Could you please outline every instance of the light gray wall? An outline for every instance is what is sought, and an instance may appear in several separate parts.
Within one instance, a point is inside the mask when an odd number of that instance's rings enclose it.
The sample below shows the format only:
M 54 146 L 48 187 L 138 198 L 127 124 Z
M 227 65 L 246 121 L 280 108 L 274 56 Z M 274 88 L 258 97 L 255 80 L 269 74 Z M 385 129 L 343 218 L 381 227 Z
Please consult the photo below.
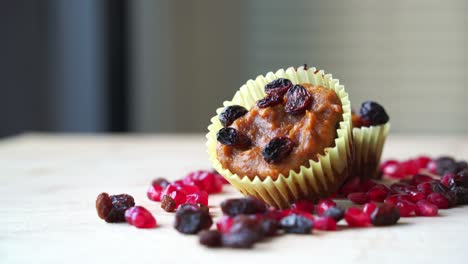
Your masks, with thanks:
M 133 90 L 132 125 L 139 131 L 203 131 L 215 109 L 224 100 L 231 97 L 236 89 L 248 79 L 271 70 L 305 63 L 324 69 L 340 79 L 350 94 L 356 109 L 363 100 L 373 99 L 382 103 L 387 109 L 391 117 L 393 132 L 435 133 L 439 132 L 468 133 L 468 110 L 465 106 L 468 99 L 467 85 L 468 63 L 468 2 L 462 0 L 444 1 L 427 0 L 365 1 L 359 0 L 337 1 L 291 1 L 269 0 L 245 1 L 148 1 L 140 0 L 135 2 L 133 10 L 134 56 Z

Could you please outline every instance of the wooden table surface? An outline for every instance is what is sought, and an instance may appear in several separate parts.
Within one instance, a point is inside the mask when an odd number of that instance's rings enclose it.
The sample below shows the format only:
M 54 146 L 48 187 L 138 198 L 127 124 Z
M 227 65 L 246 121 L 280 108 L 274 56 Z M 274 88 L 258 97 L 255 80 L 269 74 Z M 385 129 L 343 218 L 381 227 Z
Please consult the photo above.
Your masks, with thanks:
M 205 150 L 203 135 L 71 135 L 28 134 L 0 140 L 0 263 L 262 263 L 284 263 L 294 261 L 303 263 L 465 263 L 468 256 L 468 206 L 441 211 L 439 218 L 403 218 L 398 226 L 382 228 L 345 229 L 337 232 L 316 232 L 311 235 L 286 235 L 264 243 L 259 243 L 254 250 L 207 249 L 198 245 L 197 236 L 182 236 L 172 228 L 173 215 L 161 211 L 159 203 L 150 202 L 146 197 L 146 189 L 154 177 L 179 178 L 191 170 L 210 168 Z M 125 224 L 107 224 L 98 218 L 94 206 L 96 195 L 104 191 L 112 194 L 128 193 L 134 196 L 137 204 L 147 207 L 156 217 L 160 225 L 159 229 L 141 230 Z M 406 158 L 423 153 L 433 155 L 448 154 L 468 160 L 468 136 L 417 136 L 391 135 L 387 142 L 384 157 Z M 224 194 L 210 196 L 210 204 L 214 206 L 227 197 L 240 196 L 233 188 L 227 188 Z M 215 207 L 211 209 L 219 217 L 219 208 Z

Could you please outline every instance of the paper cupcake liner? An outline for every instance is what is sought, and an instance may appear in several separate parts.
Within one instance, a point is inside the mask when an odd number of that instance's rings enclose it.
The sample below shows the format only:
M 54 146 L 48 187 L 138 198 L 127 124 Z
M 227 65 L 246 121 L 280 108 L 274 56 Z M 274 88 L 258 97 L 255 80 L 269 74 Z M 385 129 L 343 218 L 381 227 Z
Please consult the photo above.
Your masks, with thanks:
M 355 156 L 351 175 L 354 177 L 358 177 L 363 180 L 371 178 L 379 178 L 379 166 L 385 141 L 390 128 L 390 122 L 383 125 L 366 127 L 356 128 L 352 129 L 355 151 Z
M 294 201 L 300 199 L 308 199 L 315 200 L 330 195 L 337 190 L 349 174 L 354 152 L 353 147 L 351 112 L 351 105 L 347 92 L 337 79 L 333 79 L 331 74 L 326 74 L 313 68 L 305 69 L 301 66 L 297 70 L 291 67 L 286 70 L 281 69 L 274 73 L 270 72 L 263 76 L 259 76 L 254 80 L 250 80 L 238 90 L 231 101 L 224 102 L 222 107 L 216 110 L 217 115 L 212 118 L 208 128 L 207 141 L 207 147 L 210 161 L 213 167 L 243 194 L 256 197 L 275 207 L 286 208 Z M 302 83 L 310 83 L 314 85 L 319 85 L 333 89 L 341 100 L 343 112 L 343 121 L 340 122 L 334 147 L 325 148 L 324 155 L 319 155 L 317 162 L 309 159 L 309 165 L 300 167 L 297 171 L 291 170 L 288 175 L 279 175 L 274 181 L 270 176 L 262 179 L 257 176 L 252 179 L 246 176 L 233 174 L 227 169 L 223 168 L 217 157 L 217 144 L 216 133 L 223 127 L 220 122 L 218 116 L 227 105 L 241 105 L 248 109 L 254 106 L 257 100 L 265 98 L 264 85 L 278 78 L 288 78 L 293 84 Z

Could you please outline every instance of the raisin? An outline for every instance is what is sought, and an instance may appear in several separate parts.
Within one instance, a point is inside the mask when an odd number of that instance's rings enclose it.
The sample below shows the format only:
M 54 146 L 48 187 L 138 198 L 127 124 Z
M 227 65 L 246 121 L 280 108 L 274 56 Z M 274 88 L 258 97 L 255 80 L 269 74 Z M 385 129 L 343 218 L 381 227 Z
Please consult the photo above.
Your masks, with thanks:
M 164 211 L 169 212 L 173 212 L 176 208 L 176 203 L 174 199 L 171 196 L 167 195 L 163 195 L 161 202 L 161 207 Z
M 301 114 L 305 112 L 307 108 L 309 108 L 312 102 L 312 98 L 308 90 L 304 87 L 300 85 L 296 85 L 287 91 L 286 96 L 287 101 L 284 108 L 286 112 L 295 115 Z
M 287 137 L 276 137 L 271 140 L 270 140 L 262 151 L 262 155 L 265 161 L 271 164 L 277 163 L 285 159 L 291 152 L 294 146 L 294 144 L 292 140 Z
M 163 188 L 166 188 L 170 183 L 167 179 L 163 178 L 156 178 L 156 179 L 152 181 L 152 185 L 157 185 Z
M 434 180 L 430 182 L 429 182 L 433 191 L 434 192 L 441 193 L 445 194 L 445 193 L 449 192 L 449 188 L 444 185 L 439 181 L 438 180 Z
M 237 248 L 252 248 L 256 241 L 256 234 L 253 232 L 247 229 L 245 229 L 240 232 L 230 233 L 226 234 L 222 236 L 222 245 L 226 247 Z
M 267 208 L 266 204 L 259 200 L 252 198 L 238 198 L 236 199 L 227 199 L 221 203 L 221 208 L 224 214 L 231 216 L 235 216 L 241 214 L 253 214 L 262 213 L 266 212 Z
M 463 170 L 468 168 L 468 163 L 465 161 L 457 161 L 457 173 Z
M 379 104 L 375 102 L 371 101 L 367 101 L 362 103 L 360 110 L 360 115 L 363 120 L 367 121 L 372 125 L 379 125 L 387 123 L 389 121 L 389 117 L 386 112 L 384 108 Z
M 125 211 L 129 208 L 133 207 L 135 205 L 134 198 L 127 194 L 112 195 L 110 196 L 106 193 L 101 193 L 97 198 L 96 203 L 96 207 L 99 217 L 110 223 L 119 222 L 125 222 Z
M 451 191 L 451 193 L 455 195 L 457 198 L 457 204 L 460 205 L 467 205 L 468 203 L 468 188 L 462 187 L 454 187 Z
M 388 204 L 383 204 L 375 209 L 372 213 L 370 219 L 371 219 L 371 223 L 375 226 L 384 226 L 393 225 L 397 223 L 397 222 L 400 218 L 400 214 L 398 210 L 395 206 Z
M 344 210 L 338 207 L 334 206 L 329 208 L 321 215 L 325 217 L 330 217 L 334 219 L 337 222 L 343 219 L 345 214 Z
M 282 78 L 279 78 L 269 83 L 265 86 L 264 90 L 266 94 L 276 93 L 280 96 L 282 96 L 292 87 L 292 83 L 290 80 Z
M 174 225 L 175 229 L 182 233 L 187 234 L 195 234 L 202 230 L 210 228 L 213 223 L 212 219 L 209 213 L 203 210 L 186 207 L 181 207 L 176 212 L 175 221 Z
M 220 232 L 216 230 L 204 230 L 200 232 L 199 237 L 199 243 L 208 247 L 220 247 L 222 244 L 222 236 Z
M 259 221 L 256 216 L 252 215 L 239 215 L 235 217 L 234 217 L 232 226 L 230 229 L 229 233 L 249 232 L 252 240 L 259 241 L 263 238 L 263 230 L 261 225 Z
M 245 115 L 248 111 L 247 109 L 239 105 L 234 105 L 226 107 L 221 114 L 220 112 L 219 119 L 222 125 L 226 127 L 231 125 L 235 120 Z
M 468 188 L 468 169 L 464 169 L 457 173 L 457 174 L 454 181 L 455 181 L 456 186 L 459 186 Z
M 263 108 L 272 107 L 279 104 L 283 103 L 283 95 L 277 92 L 272 92 L 262 99 L 258 101 L 257 100 L 257 105 L 259 108 Z
M 450 157 L 444 156 L 436 159 L 434 161 L 436 165 L 436 173 L 439 175 L 443 175 L 449 173 L 457 173 L 458 169 L 458 165 L 456 161 L 452 158 Z
M 280 224 L 280 226 L 285 232 L 290 233 L 303 234 L 307 234 L 311 232 L 313 227 L 313 222 L 309 218 L 296 214 L 292 214 L 290 215 L 285 217 L 281 219 Z
M 251 142 L 249 138 L 244 134 L 233 128 L 223 128 L 218 131 L 217 135 L 217 139 L 221 144 L 238 148 L 244 149 L 250 146 Z
M 260 221 L 260 225 L 264 236 L 275 236 L 277 233 L 278 227 L 278 223 L 275 219 L 271 219 L 267 218 Z

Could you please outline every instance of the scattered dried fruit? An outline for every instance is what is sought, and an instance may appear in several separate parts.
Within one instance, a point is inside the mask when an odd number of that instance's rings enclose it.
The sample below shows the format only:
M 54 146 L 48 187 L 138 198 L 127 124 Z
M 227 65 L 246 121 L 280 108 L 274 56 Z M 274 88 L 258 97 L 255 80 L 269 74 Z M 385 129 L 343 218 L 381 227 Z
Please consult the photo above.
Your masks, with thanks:
M 125 218 L 127 222 L 128 223 L 138 228 L 153 228 L 157 226 L 157 224 L 156 220 L 150 212 L 145 208 L 141 206 L 135 206 L 130 208 L 125 211 Z
M 134 206 L 135 204 L 133 197 L 127 194 L 111 195 L 110 196 L 106 193 L 102 193 L 98 195 L 96 202 L 96 206 L 97 212 L 99 217 L 110 223 L 119 222 L 125 222 L 125 211 L 129 208 Z
M 344 217 L 349 226 L 354 227 L 365 227 L 369 225 L 370 225 L 371 221 L 370 222 L 370 217 L 359 208 L 353 207 L 351 207 L 347 209 L 345 213 L 345 217 Z
M 345 214 L 344 210 L 338 207 L 334 206 L 329 208 L 321 214 L 323 215 L 321 216 L 327 217 L 331 217 L 337 222 L 338 222 L 344 218 L 344 214 Z
M 282 96 L 287 93 L 287 92 L 292 86 L 293 85 L 291 81 L 287 79 L 281 78 L 279 78 L 269 83 L 265 86 L 264 90 L 266 94 L 270 94 L 275 93 L 281 96 Z
M 163 197 L 161 203 L 161 207 L 164 211 L 169 212 L 174 212 L 174 211 L 177 207 L 176 203 L 172 197 L 168 195 L 163 195 Z
M 284 103 L 283 102 L 283 95 L 279 93 L 275 92 L 273 92 L 264 97 L 264 98 L 257 101 L 257 105 L 259 108 L 263 108 L 272 107 L 276 105 Z
M 176 212 L 174 225 L 175 229 L 182 233 L 187 234 L 195 234 L 204 229 L 209 229 L 213 222 L 211 217 L 209 213 L 205 211 L 200 209 L 196 209 L 189 207 L 180 207 Z
M 250 197 L 246 198 L 228 199 L 221 203 L 221 208 L 224 214 L 231 216 L 235 216 L 241 214 L 256 214 L 261 213 L 259 214 L 265 213 L 267 208 L 266 204 L 262 201 Z
M 282 229 L 287 233 L 303 234 L 307 234 L 311 233 L 313 226 L 313 221 L 308 218 L 298 214 L 291 214 L 281 219 L 280 224 L 281 229 Z
M 217 140 L 222 144 L 227 146 L 231 146 L 236 148 L 245 149 L 249 147 L 251 143 L 250 139 L 244 134 L 233 128 L 229 127 L 225 127 L 225 128 L 220 129 L 217 134 Z
M 205 246 L 210 247 L 221 247 L 222 245 L 222 236 L 220 232 L 216 230 L 202 230 L 199 235 L 199 243 Z
M 219 118 L 219 119 L 221 123 L 224 127 L 230 126 L 235 120 L 245 115 L 248 111 L 247 109 L 239 105 L 232 105 L 227 107 L 220 113 Z
M 393 225 L 397 223 L 400 218 L 400 214 L 398 209 L 392 205 L 388 204 L 383 204 L 375 209 L 370 216 L 371 222 L 374 226 L 384 226 Z
M 362 103 L 362 104 L 359 112 L 362 119 L 369 121 L 372 125 L 381 125 L 386 123 L 389 121 L 389 117 L 386 112 L 384 108 L 379 104 L 375 102 L 371 101 L 366 101 Z
M 262 155 L 265 161 L 266 161 L 271 164 L 277 163 L 280 162 L 289 156 L 294 146 L 294 144 L 292 140 L 287 137 L 275 137 L 269 141 L 262 151 Z
M 309 92 L 306 88 L 300 85 L 295 85 L 295 86 L 289 89 L 286 94 L 286 103 L 284 109 L 286 113 L 288 113 L 296 115 L 304 113 L 310 106 L 312 102 L 312 97 Z
M 317 215 L 322 216 L 326 210 L 327 211 L 330 208 L 335 207 L 338 205 L 332 200 L 330 199 L 320 199 L 317 204 L 316 210 Z

